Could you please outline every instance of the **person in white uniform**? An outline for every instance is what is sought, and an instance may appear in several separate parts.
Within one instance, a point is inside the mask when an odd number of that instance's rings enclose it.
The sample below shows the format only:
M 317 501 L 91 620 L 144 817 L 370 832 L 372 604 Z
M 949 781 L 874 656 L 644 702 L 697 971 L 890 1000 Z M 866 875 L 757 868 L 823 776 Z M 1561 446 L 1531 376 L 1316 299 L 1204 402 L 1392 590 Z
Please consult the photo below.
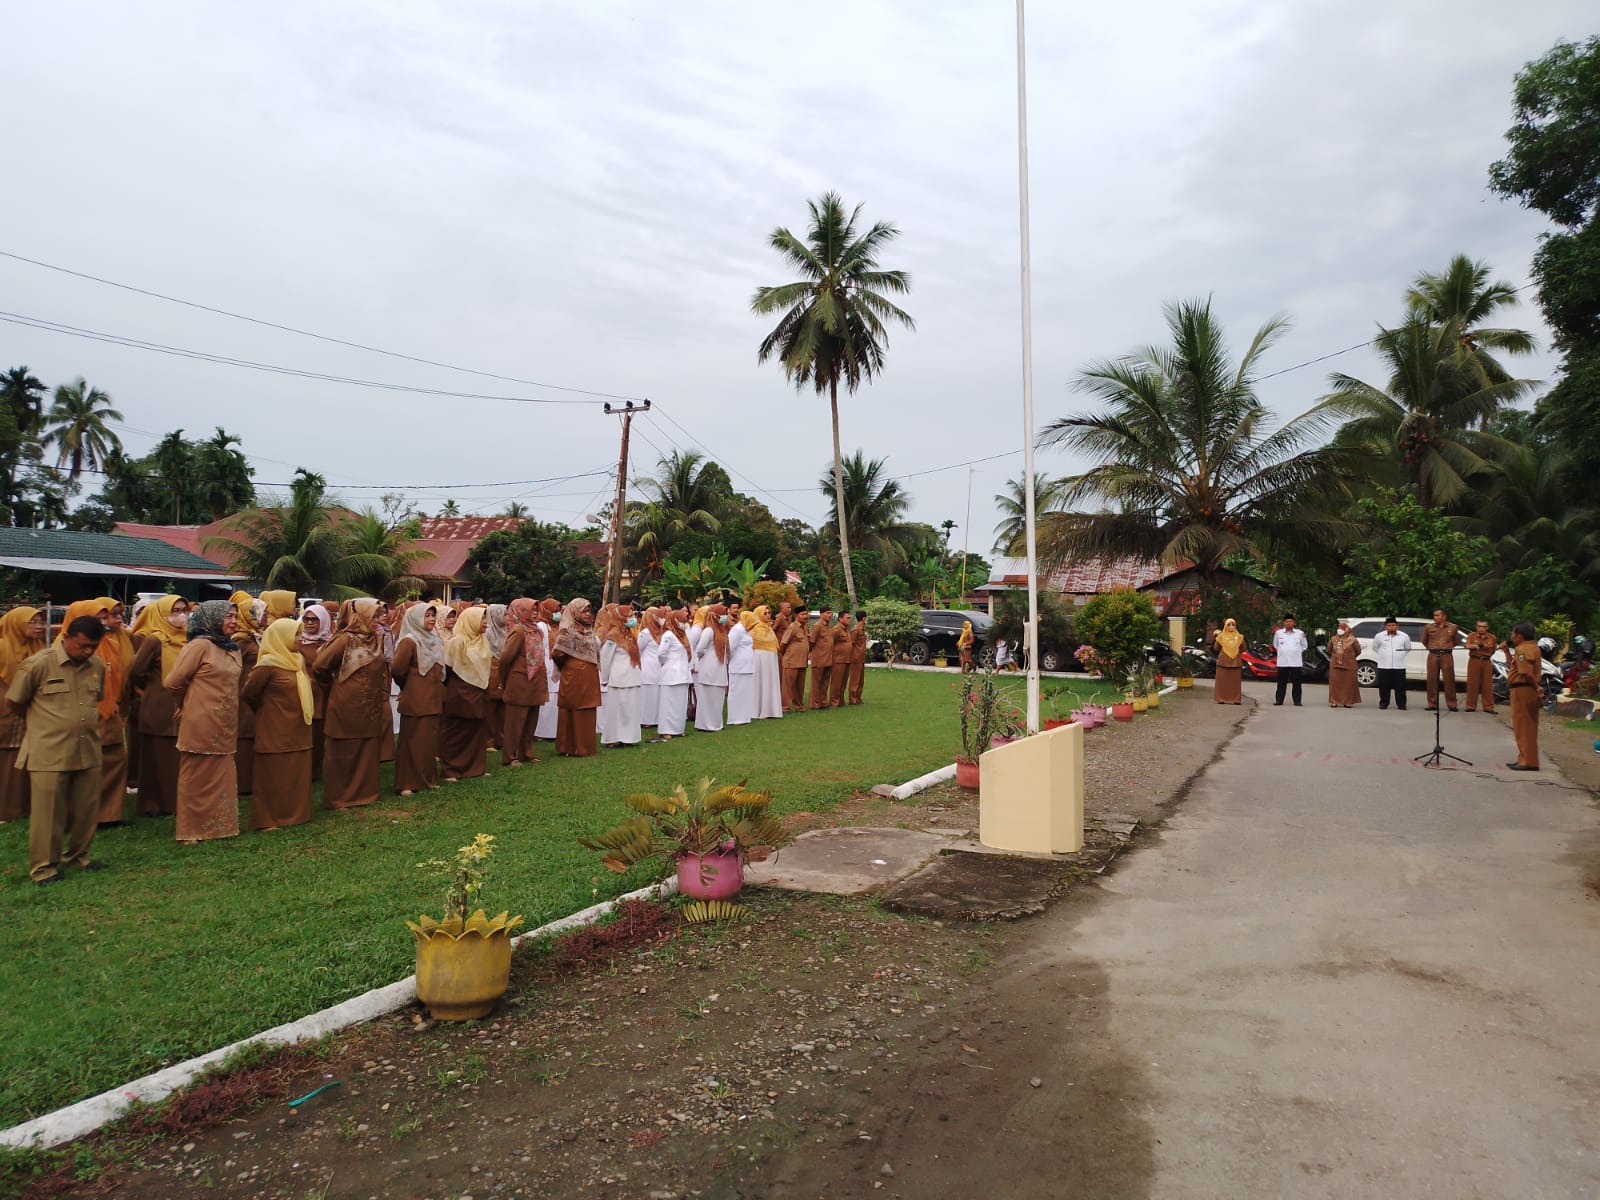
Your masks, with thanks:
M 731 621 L 728 627 L 728 641 L 729 651 L 728 676 L 727 724 L 731 726 L 748 724 L 752 720 L 754 712 L 754 646 L 749 627 L 754 621 L 754 614 L 744 613 Z
M 728 691 L 730 646 L 728 626 L 729 619 L 725 605 L 710 605 L 704 630 L 698 641 L 696 657 L 696 708 L 695 727 L 697 731 L 708 732 L 721 731 L 724 723 L 724 708 Z
M 691 673 L 691 664 L 688 633 L 683 626 L 681 615 L 677 610 L 669 610 L 666 617 L 666 625 L 657 654 L 660 667 L 657 732 L 660 740 L 683 735 L 685 729 Z
M 1295 707 L 1302 706 L 1302 671 L 1308 644 L 1305 634 L 1297 628 L 1294 616 L 1285 616 L 1281 627 L 1273 635 L 1273 644 L 1276 654 L 1276 689 L 1275 706 L 1283 706 L 1286 692 L 1292 684 L 1292 699 Z
M 601 641 L 599 668 L 602 685 L 607 698 L 603 723 L 600 727 L 600 741 L 604 746 L 637 745 L 641 740 L 639 712 L 642 654 L 635 633 L 638 623 L 629 604 L 624 603 L 603 609 L 604 630 L 596 629 Z
M 654 727 L 657 723 L 659 696 L 660 668 L 659 650 L 664 628 L 659 609 L 653 606 L 644 609 L 637 633 L 637 642 L 641 660 L 640 713 L 639 718 L 642 726 Z

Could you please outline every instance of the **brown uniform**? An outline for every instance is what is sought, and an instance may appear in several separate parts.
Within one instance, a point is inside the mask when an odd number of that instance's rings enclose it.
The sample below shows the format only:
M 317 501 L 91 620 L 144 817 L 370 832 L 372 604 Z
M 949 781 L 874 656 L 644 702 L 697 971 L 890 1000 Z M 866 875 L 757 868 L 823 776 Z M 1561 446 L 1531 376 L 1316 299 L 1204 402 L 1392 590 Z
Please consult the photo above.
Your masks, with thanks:
M 867 655 L 867 642 L 868 638 L 865 619 L 860 619 L 855 622 L 852 632 L 849 661 L 849 704 L 856 705 L 863 703 L 862 696 Z
M 241 696 L 239 651 L 226 650 L 207 637 L 187 642 L 163 685 L 179 707 L 177 746 L 179 762 L 175 837 L 180 841 L 198 841 L 237 836 L 239 832 L 236 752 L 238 720 Z
M 304 719 L 297 680 L 292 672 L 273 666 L 256 666 L 243 685 L 242 698 L 254 717 L 254 739 L 253 790 L 250 827 L 254 830 L 268 830 L 307 823 L 311 817 L 311 776 L 312 726 Z
M 400 723 L 395 762 L 393 786 L 398 793 L 434 789 L 437 785 L 439 743 L 444 701 L 446 667 L 441 660 L 426 675 L 421 671 L 415 641 L 408 637 L 399 640 L 391 667 L 394 679 L 400 688 L 398 703 Z
M 30 786 L 27 773 L 16 768 L 15 764 L 24 737 L 25 719 L 11 712 L 8 706 L 0 703 L 0 824 L 29 816 L 30 806 L 28 791 Z
M 508 636 L 499 664 L 499 675 L 502 682 L 504 710 L 501 745 L 502 763 L 507 764 L 537 761 L 534 751 L 539 710 L 549 699 L 547 672 L 541 665 L 530 678 L 527 671 L 527 630 L 516 627 Z
M 324 777 L 324 806 L 333 810 L 372 804 L 379 799 L 381 741 L 388 719 L 389 671 L 380 653 L 341 681 L 336 677 L 351 637 L 349 633 L 336 634 L 316 658 L 315 675 L 328 682 L 325 724 Z
M 832 669 L 829 692 L 829 707 L 842 707 L 844 703 L 846 688 L 849 679 L 851 648 L 854 636 L 853 626 L 846 626 L 841 618 L 841 623 L 835 628 L 834 649 L 834 665 Z
M 487 772 L 488 719 L 490 707 L 487 688 L 475 687 L 455 672 L 446 670 L 439 756 L 443 777 L 447 780 L 483 777 Z
M 162 644 L 159 638 L 147 635 L 137 649 L 127 682 L 131 704 L 137 709 L 140 741 L 137 814 L 143 816 L 173 815 L 177 806 L 178 761 L 175 701 L 162 685 Z
M 1353 635 L 1335 635 L 1328 644 L 1330 664 L 1328 678 L 1328 698 L 1330 707 L 1349 707 L 1362 703 L 1357 675 L 1360 641 Z
M 800 711 L 805 708 L 805 679 L 809 648 L 809 643 L 804 620 L 797 616 L 785 622 L 782 631 L 778 630 L 783 689 L 783 704 L 785 712 Z
M 97 823 L 102 755 L 98 708 L 104 685 L 105 665 L 96 655 L 75 663 L 59 643 L 27 658 L 18 668 L 5 699 L 26 711 L 26 726 L 16 765 L 29 773 L 31 797 L 29 852 L 29 876 L 36 882 L 59 875 L 61 862 L 87 867 Z
M 1466 711 L 1474 712 L 1481 697 L 1484 712 L 1495 713 L 1493 682 L 1492 656 L 1499 649 L 1499 644 L 1491 632 L 1479 633 L 1475 631 L 1467 635 L 1465 643 L 1469 656 L 1467 672 L 1465 703 Z
M 1513 648 L 1508 655 L 1509 693 L 1514 737 L 1517 745 L 1519 765 L 1534 769 L 1539 767 L 1538 742 L 1538 718 L 1542 687 L 1542 654 L 1536 642 L 1528 639 Z
M 585 757 L 595 755 L 597 747 L 597 712 L 601 699 L 600 678 L 598 664 L 553 651 L 552 658 L 560 674 L 560 683 L 557 695 L 558 721 L 556 743 L 558 754 L 569 757 Z
M 325 727 L 328 686 L 315 672 L 314 667 L 321 652 L 327 645 L 326 641 L 298 640 L 297 646 L 311 678 L 314 704 L 312 731 L 312 781 L 322 780 L 325 751 Z
M 811 678 L 810 709 L 828 708 L 835 644 L 835 628 L 830 617 L 820 618 L 809 636 Z
M 238 709 L 236 762 L 238 795 L 245 796 L 252 795 L 256 712 L 243 700 L 243 687 L 252 673 L 259 655 L 259 637 L 241 632 L 233 638 L 240 649 L 240 700 Z
M 1423 626 L 1421 637 L 1423 647 L 1428 650 L 1426 671 L 1427 709 L 1438 707 L 1441 678 L 1447 706 L 1452 711 L 1457 710 L 1457 700 L 1453 652 L 1459 640 L 1459 627 L 1447 621 L 1443 625 L 1431 621 Z M 1448 650 L 1452 653 L 1433 653 L 1437 650 Z

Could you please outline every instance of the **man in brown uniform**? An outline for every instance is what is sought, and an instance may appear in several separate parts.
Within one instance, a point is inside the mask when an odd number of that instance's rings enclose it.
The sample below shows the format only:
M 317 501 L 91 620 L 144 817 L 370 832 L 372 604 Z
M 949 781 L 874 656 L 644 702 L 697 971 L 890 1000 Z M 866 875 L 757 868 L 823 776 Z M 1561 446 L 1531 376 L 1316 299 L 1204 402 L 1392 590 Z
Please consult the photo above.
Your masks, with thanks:
M 1449 711 L 1457 711 L 1457 698 L 1454 671 L 1453 652 L 1459 641 L 1459 628 L 1447 620 L 1446 613 L 1441 609 L 1436 609 L 1431 623 L 1424 625 L 1421 637 L 1422 644 L 1427 652 L 1426 677 L 1427 701 L 1426 711 L 1434 711 L 1438 706 L 1441 677 Z
M 1542 655 L 1535 639 L 1535 630 L 1531 622 L 1516 623 L 1512 630 L 1511 641 L 1507 648 L 1509 683 L 1509 701 L 1512 713 L 1512 725 L 1518 753 L 1518 762 L 1506 764 L 1509 769 L 1519 771 L 1539 771 L 1538 718 L 1542 676 Z
M 820 612 L 818 621 L 810 634 L 810 656 L 811 678 L 810 709 L 817 710 L 827 708 L 834 660 L 835 632 L 832 610 L 824 604 Z
M 867 652 L 866 612 L 863 610 L 856 613 L 852 635 L 849 662 L 849 704 L 854 705 L 861 705 Z
M 89 859 L 89 851 L 96 829 L 100 795 L 102 756 L 98 707 L 104 688 L 105 664 L 95 653 L 105 631 L 97 617 L 76 617 L 58 643 L 26 659 L 18 669 L 5 699 L 12 712 L 28 720 L 16 767 L 28 770 L 31 782 L 29 873 L 36 886 L 61 882 L 63 861 L 92 872 L 104 866 Z
M 1469 657 L 1466 686 L 1465 707 L 1467 712 L 1474 712 L 1481 696 L 1484 713 L 1494 713 L 1493 672 L 1491 662 L 1492 657 L 1499 647 L 1498 641 L 1490 631 L 1488 621 L 1481 619 L 1476 622 L 1475 630 L 1467 635 L 1465 642 Z
M 803 607 L 793 614 L 780 612 L 779 628 L 775 629 L 779 637 L 784 713 L 803 711 L 805 707 L 805 677 L 809 646 L 806 630 L 806 611 Z M 788 608 L 786 601 L 780 608 Z
M 833 656 L 834 665 L 831 671 L 829 694 L 829 707 L 843 707 L 850 669 L 849 665 L 853 638 L 853 617 L 848 611 L 841 614 L 835 632 Z

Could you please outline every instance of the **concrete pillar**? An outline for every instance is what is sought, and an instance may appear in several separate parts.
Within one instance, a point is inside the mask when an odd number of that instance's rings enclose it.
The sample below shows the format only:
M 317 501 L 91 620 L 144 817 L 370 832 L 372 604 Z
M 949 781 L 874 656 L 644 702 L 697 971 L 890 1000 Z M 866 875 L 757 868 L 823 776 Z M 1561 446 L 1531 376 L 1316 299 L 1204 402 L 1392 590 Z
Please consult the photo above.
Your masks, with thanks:
M 984 845 L 1003 850 L 1038 853 L 1071 853 L 1082 849 L 1084 824 L 1084 729 L 1075 723 L 1015 741 L 984 753 L 980 759 L 980 805 L 979 838 Z
M 1185 617 L 1168 617 L 1168 640 L 1175 650 L 1181 650 L 1187 643 L 1187 623 Z

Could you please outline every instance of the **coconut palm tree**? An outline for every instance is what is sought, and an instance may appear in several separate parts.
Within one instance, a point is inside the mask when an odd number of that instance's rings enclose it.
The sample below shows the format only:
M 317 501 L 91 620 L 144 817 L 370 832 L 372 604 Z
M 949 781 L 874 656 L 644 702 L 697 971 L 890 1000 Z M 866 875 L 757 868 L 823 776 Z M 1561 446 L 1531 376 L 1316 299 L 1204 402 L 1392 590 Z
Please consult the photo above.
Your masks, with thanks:
M 270 588 L 285 588 L 306 594 L 342 598 L 362 594 L 343 583 L 341 564 L 346 557 L 335 509 L 328 504 L 325 477 L 299 468 L 295 475 L 287 505 L 250 510 L 235 516 L 220 533 L 205 540 L 205 550 L 222 555 L 238 571 Z
M 1041 448 L 1062 447 L 1095 461 L 1086 472 L 1060 480 L 1059 505 L 1039 522 L 1039 553 L 1048 562 L 1131 555 L 1166 562 L 1192 560 L 1204 577 L 1215 576 L 1234 555 L 1338 543 L 1351 529 L 1336 513 L 1344 505 L 1358 450 L 1320 444 L 1338 414 L 1314 410 L 1274 428 L 1274 417 L 1256 395 L 1253 372 L 1261 356 L 1287 328 L 1287 318 L 1277 317 L 1261 326 L 1235 365 L 1208 299 L 1165 305 L 1170 344 L 1150 346 L 1131 356 L 1094 363 L 1081 373 L 1074 386 L 1106 403 L 1101 412 L 1051 421 L 1039 436 Z
M 722 487 L 727 477 L 720 467 L 698 452 L 676 450 L 658 459 L 657 475 L 637 478 L 632 483 L 644 498 L 633 507 L 633 541 L 648 565 L 660 561 L 678 538 L 689 532 L 716 533 L 720 527 L 718 512 L 729 498 Z
M 24 365 L 10 369 L 0 376 L 0 493 L 0 520 L 7 524 L 16 518 L 24 490 L 22 482 L 25 464 L 37 460 L 40 452 L 35 438 L 42 419 L 45 384 Z
M 1500 309 L 1517 306 L 1517 289 L 1507 281 L 1489 281 L 1490 267 L 1458 254 L 1441 274 L 1421 273 L 1405 296 L 1409 312 L 1424 315 L 1436 326 L 1448 331 L 1452 347 L 1451 368 L 1460 378 L 1457 388 L 1467 393 L 1514 378 L 1495 354 L 1527 355 L 1537 349 L 1534 337 L 1526 330 L 1492 327 L 1485 323 Z
M 529 514 L 525 505 L 518 501 L 512 501 L 507 506 L 502 515 L 507 518 L 518 519 L 524 519 L 528 518 Z
M 425 582 L 411 571 L 425 553 L 416 549 L 408 531 L 402 526 L 390 526 L 375 509 L 367 507 L 362 512 L 337 526 L 337 557 L 331 569 L 333 579 L 350 593 L 392 601 L 420 592 Z
M 112 450 L 120 447 L 120 441 L 108 423 L 123 421 L 123 415 L 112 407 L 109 395 L 88 385 L 80 376 L 73 384 L 57 386 L 52 406 L 44 418 L 45 429 L 42 444 L 46 446 L 54 445 L 58 448 L 57 467 L 67 467 L 69 480 L 76 481 L 85 468 L 97 472 L 107 460 Z
M 1500 438 L 1475 428 L 1494 418 L 1504 404 L 1524 395 L 1534 384 L 1530 380 L 1512 379 L 1480 385 L 1474 374 L 1457 368 L 1457 331 L 1452 324 L 1436 325 L 1426 312 L 1417 311 L 1395 329 L 1381 329 L 1372 344 L 1389 371 L 1389 380 L 1381 387 L 1337 372 L 1330 376 L 1331 390 L 1318 411 L 1343 413 L 1351 419 L 1340 432 L 1339 440 L 1349 446 L 1363 446 L 1399 460 L 1404 478 L 1415 487 L 1419 502 L 1426 508 L 1458 504 L 1469 494 L 1473 480 L 1493 474 L 1492 458 L 1506 446 Z
M 863 232 L 856 227 L 861 205 L 847 214 L 840 195 L 830 191 L 809 204 L 810 222 L 803 240 L 781 226 L 770 235 L 769 244 L 801 277 L 794 282 L 757 288 L 751 308 L 758 315 L 782 314 L 778 324 L 763 340 L 758 351 L 758 363 L 776 356 L 788 377 L 800 390 L 809 385 L 829 397 L 832 426 L 835 512 L 845 511 L 845 521 L 836 522 L 847 592 L 852 610 L 858 604 L 850 557 L 849 519 L 840 446 L 837 396 L 841 382 L 852 393 L 883 370 L 888 344 L 888 323 L 895 322 L 914 330 L 914 320 L 887 297 L 909 292 L 911 279 L 905 271 L 880 269 L 879 254 L 900 232 L 888 222 L 877 222 Z
M 1025 482 L 1019 478 L 1008 481 L 1004 492 L 995 495 L 993 499 L 1003 519 L 996 525 L 994 548 L 1008 554 L 1020 553 L 1019 545 L 1026 535 Z M 1059 507 L 1063 482 L 1036 471 L 1034 478 L 1034 503 L 1036 522 L 1046 513 Z
M 853 549 L 878 553 L 885 573 L 892 573 L 906 561 L 906 547 L 925 527 L 914 527 L 904 520 L 911 499 L 898 481 L 885 476 L 886 459 L 867 460 L 861 450 L 842 461 L 842 484 L 848 524 L 847 536 L 840 541 Z M 828 515 L 822 533 L 838 538 L 838 509 L 836 486 L 832 468 L 828 467 L 819 479 L 818 488 L 829 502 Z
M 441 506 L 437 515 L 442 518 L 454 518 L 460 516 L 461 511 L 459 503 L 454 498 L 446 500 Z

